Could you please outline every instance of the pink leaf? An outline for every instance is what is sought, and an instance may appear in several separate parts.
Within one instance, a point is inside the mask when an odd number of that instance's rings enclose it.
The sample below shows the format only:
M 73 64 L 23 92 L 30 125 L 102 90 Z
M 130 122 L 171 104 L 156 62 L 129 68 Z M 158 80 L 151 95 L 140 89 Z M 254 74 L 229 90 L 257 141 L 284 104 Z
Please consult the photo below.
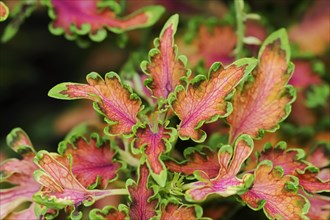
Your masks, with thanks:
M 202 171 L 206 174 L 211 178 L 215 178 L 218 174 L 220 167 L 217 154 L 211 149 L 206 147 L 200 147 L 201 149 L 196 150 L 196 147 L 192 147 L 194 148 L 189 148 L 184 151 L 184 154 L 187 159 L 188 160 L 182 163 L 177 163 L 171 160 L 166 161 L 166 165 L 169 169 L 170 171 L 175 172 L 183 173 L 186 175 L 191 175 L 197 170 Z
M 252 71 L 256 64 L 255 60 L 246 58 L 237 61 L 224 69 L 220 63 L 216 63 L 210 68 L 208 76 L 200 75 L 195 77 L 186 89 L 183 86 L 179 85 L 176 90 L 176 95 L 171 96 L 171 106 L 180 119 L 181 122 L 178 128 L 179 134 L 182 139 L 186 139 L 191 138 L 195 141 L 200 142 L 204 141 L 206 137 L 206 133 L 199 128 L 206 122 L 207 123 L 213 122 L 219 118 L 227 116 L 231 110 L 231 105 L 226 102 L 225 98 L 245 76 L 247 74 Z
M 177 56 L 177 48 L 174 44 L 174 35 L 176 31 L 178 23 L 178 15 L 173 15 L 167 22 L 164 26 L 161 32 L 159 37 L 154 42 L 155 46 L 156 47 L 149 52 L 149 62 L 145 61 L 141 63 L 141 67 L 144 71 L 150 78 L 147 79 L 145 83 L 147 87 L 151 90 L 153 95 L 158 98 L 162 98 L 166 99 L 171 92 L 173 92 L 176 86 L 180 84 L 180 79 L 186 76 L 188 71 L 185 66 L 186 64 L 186 59 L 182 56 Z
M 118 190 L 88 190 L 82 185 L 79 182 L 74 176 L 70 168 L 72 166 L 71 162 L 66 158 L 54 153 L 49 153 L 43 150 L 38 152 L 34 160 L 36 164 L 41 168 L 34 172 L 34 177 L 44 188 L 35 194 L 33 198 L 40 204 L 46 205 L 48 208 L 61 209 L 69 206 L 74 208 L 82 203 L 86 206 L 93 204 L 97 200 L 106 196 L 118 194 Z
M 189 200 L 196 200 L 198 201 L 205 200 L 208 195 L 213 194 L 217 194 L 221 196 L 225 197 L 244 192 L 248 188 L 252 182 L 251 175 L 246 173 L 242 178 L 238 178 L 237 176 L 244 161 L 248 158 L 252 151 L 253 147 L 253 141 L 249 136 L 243 135 L 237 139 L 234 149 L 231 146 L 227 145 L 221 147 L 218 154 L 218 162 L 220 166 L 217 177 L 211 179 L 207 174 L 202 171 L 196 171 L 196 176 L 199 180 L 199 181 L 187 184 L 186 198 Z
M 158 19 L 164 11 L 163 7 L 159 6 L 150 6 L 142 8 L 127 16 L 122 18 L 118 18 L 117 15 L 121 7 L 115 2 L 107 2 L 96 0 L 72 1 L 50 0 L 50 2 L 46 2 L 50 9 L 50 14 L 54 21 L 50 26 L 51 30 L 54 34 L 60 34 L 64 32 L 69 38 L 74 38 L 78 35 L 83 35 L 90 33 L 91 40 L 100 41 L 106 37 L 106 28 L 116 33 L 120 33 L 137 28 L 141 28 L 153 25 Z
M 292 175 L 296 176 L 299 180 L 299 185 L 301 185 L 306 191 L 314 193 L 319 192 L 326 191 L 330 191 L 330 184 L 329 180 L 322 180 L 318 177 L 319 169 L 310 165 L 306 161 L 302 160 L 305 156 L 304 150 L 300 149 L 290 149 L 286 150 L 286 145 L 284 142 L 280 142 L 274 149 L 270 145 L 266 145 L 265 148 L 261 154 L 259 161 L 268 160 L 272 161 L 273 166 L 280 166 L 283 170 L 283 175 Z
M 110 125 L 107 132 L 111 135 L 119 135 L 124 134 L 129 135 L 132 131 L 132 127 L 138 122 L 137 115 L 141 107 L 141 101 L 139 97 L 131 92 L 130 88 L 122 84 L 117 74 L 113 72 L 106 74 L 104 81 L 99 74 L 93 72 L 87 75 L 87 79 L 88 85 L 75 83 L 62 83 L 52 88 L 49 92 L 49 96 L 61 99 L 89 99 L 95 102 L 94 107 L 106 117 L 106 120 Z
M 12 213 L 13 217 L 17 214 L 11 212 L 23 203 L 28 201 L 32 201 L 32 196 L 40 189 L 40 185 L 34 180 L 33 173 L 38 167 L 33 163 L 34 149 L 28 137 L 24 131 L 18 128 L 12 130 L 10 134 L 7 137 L 7 144 L 15 151 L 22 155 L 23 159 L 19 160 L 14 158 L 6 160 L 1 163 L 0 170 L 2 176 L 0 182 L 4 182 L 16 185 L 12 187 L 4 189 L 0 189 L 0 204 L 1 208 L 0 217 L 2 219 Z
M 198 219 L 201 217 L 202 211 L 200 207 L 196 208 L 198 207 L 184 205 L 180 205 L 170 202 L 163 207 L 162 206 L 160 220 L 186 220 L 193 220 Z
M 149 171 L 146 165 L 147 164 L 144 164 L 140 166 L 139 171 L 139 178 L 138 183 L 136 183 L 130 179 L 127 182 L 127 187 L 130 194 L 131 201 L 132 201 L 129 208 L 129 215 L 130 219 L 135 220 L 148 220 L 152 217 L 156 215 L 156 214 L 155 210 L 158 203 L 157 199 L 153 199 L 151 198 L 154 194 L 153 190 L 148 188 L 148 185 Z
M 294 177 L 289 175 L 285 176 L 280 168 L 273 168 L 271 161 L 265 160 L 259 164 L 254 173 L 254 182 L 252 188 L 247 192 L 241 196 L 242 200 L 251 208 L 255 210 L 263 209 L 268 218 L 273 219 L 303 219 L 308 211 L 309 205 L 305 198 L 301 195 L 297 194 L 298 180 Z
M 152 129 L 150 126 L 143 125 L 145 126 L 137 129 L 136 133 L 136 137 L 133 143 L 134 148 L 133 151 L 135 153 L 139 153 L 142 148 L 146 156 L 146 160 L 151 172 L 152 177 L 162 186 L 164 186 L 166 182 L 167 173 L 164 164 L 160 158 L 161 154 L 168 152 L 171 148 L 171 143 L 174 138 L 175 129 L 165 127 L 169 123 L 159 124 L 157 122 L 157 126 L 156 123 Z M 134 150 L 138 148 L 140 150 Z
M 293 67 L 289 65 L 290 53 L 287 36 L 285 31 L 282 29 L 268 36 L 259 53 L 259 62 L 256 70 L 252 72 L 253 80 L 247 81 L 241 89 L 234 94 L 233 104 L 234 112 L 226 119 L 230 125 L 230 142 L 232 142 L 241 134 L 248 134 L 257 139 L 264 130 L 273 131 L 278 129 L 278 123 L 286 118 L 290 110 L 290 103 L 292 103 L 294 99 L 294 92 L 293 88 L 286 85 L 291 76 L 292 69 Z
M 79 182 L 85 187 L 91 186 L 93 184 L 100 184 L 100 188 L 104 189 L 108 184 L 108 182 L 114 179 L 118 176 L 118 171 L 121 167 L 121 164 L 118 162 L 114 162 L 113 158 L 116 152 L 110 148 L 110 142 L 101 140 L 98 135 L 93 135 L 88 142 L 82 137 L 73 138 L 69 141 L 60 142 L 59 153 L 65 156 L 70 156 L 72 159 L 72 172 Z
M 314 196 L 306 195 L 304 196 L 309 200 L 310 204 L 310 208 L 308 213 L 307 216 L 308 217 L 312 220 L 314 219 L 321 220 L 328 220 L 330 217 L 330 197 L 326 196 L 319 195 L 317 194 L 312 195 Z

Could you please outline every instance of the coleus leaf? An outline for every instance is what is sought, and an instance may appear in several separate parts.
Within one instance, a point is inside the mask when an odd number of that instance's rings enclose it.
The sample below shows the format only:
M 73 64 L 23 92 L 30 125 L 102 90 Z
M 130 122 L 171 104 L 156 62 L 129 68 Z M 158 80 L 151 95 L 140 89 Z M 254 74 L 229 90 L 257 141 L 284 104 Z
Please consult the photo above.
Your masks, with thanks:
M 86 76 L 88 84 L 70 83 L 62 83 L 55 86 L 49 91 L 48 95 L 52 97 L 66 100 L 77 99 L 89 99 L 94 101 L 94 108 L 106 117 L 106 121 L 110 124 L 107 128 L 107 132 L 111 135 L 129 135 L 132 131 L 132 127 L 138 122 L 137 115 L 141 107 L 141 101 L 139 97 L 131 91 L 130 87 L 122 84 L 120 78 L 116 73 L 112 72 L 107 73 L 104 81 L 99 74 L 92 72 Z
M 117 178 L 118 174 L 118 170 L 122 167 L 121 163 L 114 161 L 114 156 L 116 152 L 110 148 L 110 142 L 105 140 L 103 141 L 95 132 L 91 137 L 89 141 L 80 136 L 76 137 L 74 136 L 68 140 L 61 142 L 58 149 L 60 154 L 66 156 L 70 156 L 72 160 L 72 172 L 78 181 L 85 187 L 93 188 L 99 185 L 100 188 L 103 189 L 108 185 L 108 182 L 112 181 Z
M 281 166 L 284 175 L 292 175 L 296 176 L 299 180 L 299 185 L 303 187 L 306 191 L 314 193 L 319 192 L 326 191 L 330 191 L 330 183 L 328 179 L 324 181 L 317 177 L 318 173 L 319 173 L 319 169 L 313 166 L 306 161 L 304 161 L 305 155 L 304 151 L 301 149 L 290 149 L 286 150 L 286 145 L 284 142 L 280 142 L 273 148 L 268 144 L 266 145 L 259 158 L 259 161 L 268 160 L 272 161 L 273 166 Z
M 9 14 L 9 10 L 5 3 L 1 1 L 0 2 L 0 22 L 4 21 L 8 18 Z
M 29 207 L 29 208 L 22 210 L 21 211 L 12 213 L 7 216 L 6 216 L 5 220 L 36 220 L 41 219 L 43 220 L 43 218 L 39 217 L 37 217 L 34 210 L 35 206 L 35 203 L 32 203 Z M 1 219 L 3 219 L 2 217 Z
M 203 212 L 201 207 L 196 205 L 186 205 L 178 204 L 173 200 L 170 199 L 165 202 L 162 202 L 161 206 L 160 215 L 156 218 L 154 219 L 167 220 L 169 219 L 174 220 L 183 220 L 181 219 L 190 220 L 201 219 L 202 215 L 202 211 Z
M 102 210 L 98 209 L 94 209 L 89 212 L 89 218 L 95 220 L 125 220 L 126 218 L 126 213 L 120 209 L 122 209 L 122 206 L 120 205 L 118 210 L 115 208 L 111 206 L 105 206 Z
M 263 209 L 267 217 L 271 219 L 303 219 L 308 211 L 309 207 L 308 201 L 301 195 L 297 193 L 298 184 L 298 180 L 296 177 L 289 175 L 283 175 L 283 170 L 279 167 L 273 167 L 272 163 L 268 160 L 263 160 L 258 166 L 254 172 L 254 182 L 251 189 L 241 196 L 242 200 L 251 208 L 254 210 L 258 210 Z
M 184 154 L 184 155 L 187 160 L 182 163 L 178 163 L 172 160 L 169 160 L 165 162 L 166 165 L 170 171 L 182 173 L 186 175 L 191 175 L 197 170 L 203 171 L 205 173 L 211 178 L 215 178 L 218 174 L 220 167 L 217 154 L 211 149 L 207 147 L 203 146 L 198 146 L 200 147 L 193 147 L 185 149 Z
M 170 96 L 170 103 L 174 111 L 181 120 L 178 130 L 180 138 L 185 139 L 191 138 L 197 142 L 203 142 L 206 138 L 206 134 L 203 130 L 199 129 L 204 123 L 210 123 L 215 121 L 220 117 L 225 117 L 232 112 L 232 106 L 225 99 L 226 97 L 244 77 L 256 66 L 256 61 L 253 59 L 245 58 L 237 61 L 225 68 L 222 67 L 220 63 L 214 63 L 210 69 L 207 77 L 203 75 L 197 75 L 185 89 L 181 84 L 175 90 L 175 95 Z
M 330 205 L 329 207 L 330 201 L 330 197 L 328 196 L 324 196 L 316 194 L 315 194 L 311 196 L 309 195 L 305 195 L 305 197 L 309 200 L 310 204 L 310 208 L 308 213 L 307 216 L 309 219 L 328 220 L 330 217 Z
M 154 24 L 164 12 L 164 8 L 160 6 L 148 6 L 140 9 L 129 15 L 122 18 L 118 18 L 117 15 L 120 10 L 119 4 L 114 1 L 87 0 L 81 1 L 48 0 L 43 2 L 45 4 L 49 7 L 49 11 L 50 17 L 54 20 L 49 26 L 52 33 L 57 35 L 65 33 L 66 37 L 70 39 L 75 39 L 79 35 L 84 35 L 89 34 L 90 38 L 95 41 L 100 41 L 104 40 L 107 34 L 106 29 L 116 33 L 122 33 L 131 30 L 150 26 Z
M 131 179 L 127 180 L 126 184 L 129 192 L 130 196 L 131 203 L 129 207 L 129 215 L 130 219 L 135 220 L 148 220 L 152 217 L 156 215 L 155 209 L 158 203 L 158 199 L 154 198 L 155 195 L 153 190 L 148 187 L 149 169 L 145 163 L 139 167 L 138 174 L 139 178 L 137 183 Z
M 1 177 L 0 182 L 4 182 L 16 185 L 12 187 L 5 189 L 0 189 L 0 203 L 1 207 L 0 218 L 2 219 L 9 215 L 15 216 L 16 214 L 19 215 L 19 213 L 12 213 L 15 209 L 23 203 L 27 201 L 32 201 L 32 196 L 40 189 L 40 185 L 35 181 L 33 177 L 33 173 L 38 167 L 33 163 L 33 159 L 35 152 L 30 140 L 24 131 L 19 128 L 15 128 L 17 129 L 13 129 L 7 137 L 7 144 L 15 151 L 20 154 L 23 158 L 20 160 L 14 158 L 3 161 L 0 166 Z
M 138 153 L 143 152 L 146 158 L 147 164 L 151 171 L 151 175 L 155 180 L 158 184 L 164 187 L 166 182 L 167 176 L 167 171 L 165 166 L 160 157 L 162 154 L 168 152 L 171 148 L 171 144 L 174 140 L 176 135 L 176 130 L 173 128 L 168 128 L 167 126 L 169 122 L 159 123 L 158 122 L 153 125 L 148 125 L 150 126 L 144 125 L 137 129 L 135 135 L 136 137 L 132 143 L 133 149 L 132 147 L 132 152 L 137 154 Z
M 150 77 L 145 81 L 145 85 L 152 91 L 153 96 L 160 98 L 166 99 L 170 93 L 171 93 L 175 90 L 176 86 L 180 84 L 180 80 L 187 75 L 188 70 L 186 68 L 186 58 L 183 56 L 177 56 L 177 48 L 174 42 L 174 36 L 177 28 L 178 22 L 178 15 L 176 14 L 169 18 L 169 19 L 164 26 L 160 34 L 159 38 L 155 39 L 154 44 L 155 48 L 149 51 L 149 61 L 145 61 L 141 63 L 141 67 L 144 72 Z
M 243 135 L 237 139 L 234 149 L 231 146 L 227 145 L 221 147 L 218 153 L 218 161 L 220 168 L 216 177 L 211 179 L 207 174 L 202 171 L 196 171 L 195 174 L 196 177 L 199 181 L 187 184 L 188 185 L 184 186 L 187 190 L 185 195 L 188 200 L 193 200 L 198 201 L 205 200 L 208 195 L 213 194 L 217 194 L 224 197 L 230 196 L 235 194 L 239 194 L 247 190 L 248 186 L 249 188 L 252 183 L 254 177 L 250 174 L 246 174 L 239 178 L 237 176 L 244 161 L 248 158 L 252 151 L 253 147 L 253 142 L 251 138 L 247 135 Z
M 293 87 L 286 85 L 292 74 L 293 66 L 290 62 L 290 50 L 286 33 L 284 29 L 280 29 L 269 36 L 263 44 L 259 52 L 259 62 L 257 68 L 252 72 L 253 80 L 248 80 L 242 88 L 235 93 L 233 100 L 233 113 L 226 119 L 230 125 L 230 142 L 232 142 L 241 134 L 248 134 L 257 139 L 264 131 L 274 131 L 279 128 L 278 123 L 286 118 L 290 111 L 290 104 L 294 101 L 295 93 Z
M 88 190 L 82 185 L 79 182 L 74 176 L 71 170 L 72 162 L 67 158 L 60 155 L 42 150 L 38 152 L 33 161 L 38 165 L 40 169 L 34 172 L 34 177 L 44 188 L 38 192 L 33 196 L 34 200 L 41 204 L 45 205 L 50 208 L 61 209 L 69 206 L 74 208 L 82 203 L 86 206 L 92 205 L 97 200 L 106 196 L 123 193 L 127 193 L 127 191 L 118 189 L 102 190 Z M 71 214 L 73 218 L 76 214 L 73 210 Z M 81 213 L 77 214 L 81 216 Z

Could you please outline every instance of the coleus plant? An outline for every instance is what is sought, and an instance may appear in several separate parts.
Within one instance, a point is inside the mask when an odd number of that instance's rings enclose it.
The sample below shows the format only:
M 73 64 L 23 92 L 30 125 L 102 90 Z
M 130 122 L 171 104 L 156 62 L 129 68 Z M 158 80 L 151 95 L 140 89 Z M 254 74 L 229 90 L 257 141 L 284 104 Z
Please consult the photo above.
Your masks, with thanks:
M 177 14 L 168 19 L 149 53 L 148 60 L 141 62 L 141 69 L 148 76 L 143 85 L 148 89 L 134 92 L 133 88 L 123 82 L 117 73 L 109 72 L 103 77 L 94 71 L 86 76 L 87 84 L 69 82 L 58 84 L 49 91 L 49 96 L 65 100 L 80 99 L 92 99 L 94 109 L 103 116 L 106 123 L 104 130 L 78 129 L 72 132 L 59 144 L 58 152 L 35 151 L 28 137 L 22 129 L 15 129 L 8 135 L 7 144 L 22 155 L 22 159 L 8 159 L 1 164 L 2 181 L 16 186 L 1 190 L 1 218 L 13 219 L 18 216 L 32 216 L 36 219 L 49 219 L 66 213 L 73 219 L 89 218 L 94 219 L 204 219 L 201 205 L 204 201 L 226 197 L 233 197 L 254 210 L 263 209 L 269 219 L 303 219 L 321 216 L 326 219 L 330 216 L 326 206 L 330 198 L 320 193 L 330 191 L 329 176 L 325 174 L 329 163 L 325 152 L 329 150 L 329 145 L 318 145 L 309 157 L 300 149 L 286 149 L 285 143 L 281 142 L 274 147 L 268 144 L 258 155 L 258 163 L 250 170 L 245 169 L 254 147 L 254 140 L 262 138 L 264 132 L 274 132 L 290 112 L 290 104 L 295 100 L 295 90 L 288 83 L 294 68 L 290 60 L 290 49 L 286 31 L 281 29 L 271 34 L 262 45 L 257 58 L 241 58 L 226 66 L 218 62 L 213 63 L 207 73 L 197 75 L 186 67 L 188 58 L 180 54 L 174 41 L 179 19 Z M 204 145 L 208 135 L 204 130 L 205 125 L 223 119 L 230 127 L 227 140 L 211 146 Z M 179 138 L 184 145 L 189 140 L 202 144 L 184 149 L 184 159 L 180 158 L 177 145 Z M 64 25 L 63 30 L 68 34 L 76 33 L 77 29 L 60 20 L 56 20 L 54 25 Z M 101 206 L 96 201 L 114 200 L 116 196 L 120 198 L 116 204 Z M 60 9 L 58 13 L 65 12 L 65 8 L 60 1 L 53 1 Z M 90 28 L 99 28 L 104 26 L 95 23 Z M 125 30 L 131 28 L 120 23 Z M 15 210 L 19 206 L 23 208 L 19 211 Z M 78 24 L 83 31 L 82 22 Z

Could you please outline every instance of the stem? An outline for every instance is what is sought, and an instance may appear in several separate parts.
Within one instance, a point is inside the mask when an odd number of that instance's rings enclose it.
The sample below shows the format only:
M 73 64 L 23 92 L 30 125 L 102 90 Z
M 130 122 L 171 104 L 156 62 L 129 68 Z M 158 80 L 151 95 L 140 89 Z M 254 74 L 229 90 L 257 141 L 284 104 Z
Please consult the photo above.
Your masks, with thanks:
M 245 31 L 244 22 L 244 1 L 242 0 L 235 0 L 234 3 L 235 3 L 236 19 L 236 23 L 237 31 L 236 29 L 237 38 L 237 42 L 235 50 L 235 58 L 238 59 L 242 57 L 243 56 L 242 52 L 243 52 L 244 35 Z
M 121 189 L 117 189 L 101 190 L 92 190 L 92 191 L 95 196 L 94 195 L 95 200 L 99 200 L 104 198 L 108 196 L 117 195 L 128 195 L 129 193 L 127 189 L 125 188 Z

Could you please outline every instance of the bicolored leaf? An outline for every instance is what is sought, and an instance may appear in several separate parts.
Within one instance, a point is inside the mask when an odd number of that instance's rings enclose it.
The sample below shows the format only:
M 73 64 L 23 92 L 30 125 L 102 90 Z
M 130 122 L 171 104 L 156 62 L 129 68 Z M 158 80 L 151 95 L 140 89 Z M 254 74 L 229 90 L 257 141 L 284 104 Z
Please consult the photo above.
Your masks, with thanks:
M 306 191 L 311 193 L 326 192 L 330 192 L 330 179 L 323 180 L 318 177 L 319 171 L 320 170 L 314 167 L 308 167 L 305 171 L 304 173 L 297 173 L 296 175 L 299 179 L 299 183 L 303 188 Z
M 35 203 L 31 203 L 31 206 L 30 204 L 29 208 L 22 210 L 21 211 L 12 213 L 7 216 L 6 216 L 5 220 L 37 220 L 41 219 L 43 220 L 43 218 L 36 216 L 34 209 L 35 207 Z M 3 219 L 2 217 L 1 219 Z M 2 209 L 1 210 L 2 212 Z
M 77 38 L 78 35 L 85 35 L 89 33 L 90 38 L 95 41 L 102 41 L 107 35 L 106 29 L 116 33 L 123 33 L 123 32 L 139 28 L 147 27 L 152 25 L 157 21 L 164 11 L 164 8 L 160 6 L 148 6 L 140 9 L 129 15 L 122 18 L 118 18 L 117 15 L 121 10 L 119 4 L 114 1 L 87 0 L 81 1 L 50 0 L 42 2 L 49 6 L 49 11 L 50 17 L 54 20 L 49 26 L 52 33 L 57 35 L 65 33 L 68 38 L 71 39 Z
M 310 164 L 303 160 L 305 156 L 305 154 L 304 150 L 300 149 L 286 149 L 287 146 L 285 142 L 280 142 L 274 147 L 267 143 L 264 147 L 259 157 L 259 161 L 268 160 L 270 160 L 273 164 L 273 166 L 278 166 L 282 167 L 285 176 L 286 175 L 296 175 L 298 171 L 299 172 L 303 172 Z
M 148 220 L 152 217 L 156 215 L 155 209 L 158 203 L 157 199 L 152 198 L 154 195 L 154 191 L 148 187 L 149 170 L 146 164 L 142 164 L 139 169 L 139 174 L 138 172 L 139 179 L 137 183 L 130 178 L 126 183 L 130 196 L 131 203 L 129 207 L 129 216 L 131 220 Z
M 9 14 L 9 10 L 5 3 L 2 1 L 0 1 L 0 22 L 4 21 L 8 18 Z
M 294 101 L 295 93 L 293 87 L 286 85 L 292 74 L 293 65 L 289 63 L 290 57 L 290 51 L 286 31 L 282 29 L 270 35 L 265 41 L 259 52 L 259 62 L 257 68 L 252 72 L 253 80 L 248 80 L 242 88 L 235 93 L 233 100 L 233 113 L 226 119 L 230 125 L 230 142 L 232 142 L 241 134 L 248 134 L 257 139 L 264 131 L 275 131 L 278 127 L 278 123 L 286 118 L 290 111 L 290 104 Z
M 89 218 L 95 220 L 125 220 L 126 216 L 126 213 L 115 208 L 111 206 L 105 206 L 102 210 L 98 209 L 94 209 L 89 212 Z
M 34 160 L 34 161 L 41 169 L 34 171 L 34 177 L 44 188 L 38 192 L 33 196 L 34 200 L 41 204 L 45 205 L 50 208 L 61 209 L 69 206 L 74 208 L 82 203 L 86 206 L 92 205 L 97 200 L 106 196 L 128 192 L 125 190 L 117 190 L 113 189 L 107 190 L 87 190 L 74 176 L 70 168 L 72 165 L 71 161 L 66 158 L 54 153 L 49 153 L 43 150 L 38 152 Z
M 147 164 L 151 171 L 151 175 L 156 181 L 160 186 L 165 186 L 167 175 L 167 171 L 165 166 L 160 158 L 161 154 L 168 152 L 171 148 L 171 144 L 174 140 L 176 131 L 174 128 L 167 128 L 168 121 L 162 124 L 156 124 L 152 127 L 145 125 L 137 129 L 135 135 L 136 137 L 132 143 L 133 147 L 132 149 L 133 153 L 139 153 L 142 151 L 145 155 Z
M 89 141 L 86 140 L 82 137 L 73 137 L 68 141 L 64 141 L 60 143 L 59 152 L 62 155 L 66 156 L 70 156 L 72 160 L 72 173 L 81 184 L 85 187 L 91 187 L 99 185 L 100 188 L 103 189 L 107 186 L 109 181 L 116 179 L 118 175 L 118 171 L 121 167 L 121 163 L 113 161 L 116 152 L 110 148 L 110 143 L 107 141 L 103 141 L 96 133 L 92 135 Z
M 174 42 L 174 36 L 177 28 L 178 22 L 178 15 L 173 15 L 166 23 L 163 28 L 160 34 L 159 38 L 155 39 L 154 44 L 155 48 L 149 51 L 149 61 L 145 61 L 141 63 L 141 67 L 144 72 L 150 77 L 145 81 L 145 85 L 152 91 L 153 96 L 166 99 L 170 93 L 171 93 L 175 90 L 176 86 L 180 84 L 180 78 L 187 76 L 186 62 L 186 58 L 182 56 L 177 56 L 177 48 Z
M 13 150 L 22 155 L 23 158 L 21 160 L 14 158 L 3 161 L 0 166 L 1 177 L 0 182 L 3 182 L 13 184 L 14 186 L 10 188 L 0 188 L 0 205 L 1 207 L 0 218 L 3 219 L 7 216 L 19 214 L 12 213 L 15 209 L 23 203 L 28 201 L 32 201 L 32 196 L 40 189 L 40 185 L 34 180 L 33 173 L 38 167 L 33 163 L 34 149 L 28 137 L 24 131 L 20 127 L 12 130 L 10 134 L 7 137 L 7 143 Z
M 141 107 L 141 99 L 135 94 L 131 90 L 128 86 L 122 84 L 118 75 L 113 72 L 107 73 L 104 81 L 99 74 L 93 72 L 87 75 L 87 80 L 88 84 L 70 83 L 62 83 L 57 85 L 50 90 L 48 94 L 50 96 L 56 98 L 68 100 L 75 99 L 89 99 L 95 102 L 94 107 L 106 117 L 106 121 L 111 125 L 108 128 L 107 132 L 112 135 L 130 134 L 132 131 L 132 127 L 138 122 L 137 115 Z
M 185 157 L 187 160 L 182 163 L 178 163 L 172 160 L 169 160 L 165 162 L 166 165 L 170 171 L 175 172 L 182 173 L 186 175 L 191 175 L 197 170 L 203 171 L 205 173 L 211 178 L 215 178 L 218 174 L 220 167 L 217 154 L 211 149 L 207 147 L 193 147 L 185 149 L 184 153 Z
M 303 187 L 303 189 L 309 192 L 313 193 L 325 191 L 330 191 L 330 180 L 322 180 L 318 177 L 319 169 L 313 166 L 307 162 L 302 159 L 305 158 L 305 152 L 301 149 L 290 149 L 286 150 L 286 145 L 284 142 L 280 142 L 276 147 L 272 148 L 271 145 L 265 145 L 265 149 L 262 152 L 260 156 L 259 161 L 269 160 L 273 162 L 273 166 L 278 166 L 282 168 L 284 175 L 292 175 L 296 176 L 299 180 L 299 185 Z
M 168 219 L 175 220 L 181 220 L 185 219 L 186 220 L 191 220 L 200 219 L 202 215 L 202 208 L 199 206 L 180 205 L 170 202 L 168 202 L 168 203 L 162 206 L 161 209 L 161 214 L 159 218 L 157 219 L 164 220 L 170 220 Z
M 183 42 L 182 41 L 181 45 L 179 41 L 179 47 L 182 48 L 182 53 L 188 57 L 189 62 L 193 67 L 197 66 L 200 61 L 203 61 L 204 67 L 209 68 L 215 62 L 220 62 L 226 65 L 232 63 L 234 60 L 233 51 L 235 47 L 237 40 L 236 34 L 233 27 L 220 25 L 213 26 L 210 28 L 211 25 L 199 24 L 194 24 L 190 26 L 193 27 L 198 25 L 198 30 L 191 30 L 186 34 L 191 36 L 191 33 L 198 31 L 193 38 L 192 42 L 188 44 Z M 191 21 L 195 23 L 197 21 Z
M 298 184 L 298 180 L 296 177 L 288 175 L 283 175 L 283 170 L 278 167 L 273 167 L 271 161 L 267 160 L 260 162 L 254 173 L 254 182 L 251 189 L 241 196 L 242 200 L 251 208 L 254 210 L 258 210 L 263 209 L 267 217 L 271 219 L 304 219 L 309 209 L 309 203 L 303 196 L 297 193 Z
M 244 58 L 237 61 L 225 68 L 222 67 L 220 63 L 214 63 L 210 69 L 207 77 L 203 75 L 196 76 L 191 82 L 186 89 L 180 85 L 176 88 L 176 94 L 171 97 L 171 106 L 182 122 L 178 125 L 179 136 L 183 139 L 193 138 L 192 139 L 197 142 L 201 142 L 205 140 L 206 134 L 203 130 L 199 129 L 204 123 L 210 123 L 215 121 L 220 117 L 226 117 L 232 110 L 232 106 L 225 99 L 226 97 L 235 87 L 256 65 L 256 61 L 253 59 Z
M 253 147 L 253 142 L 251 138 L 247 135 L 243 135 L 238 138 L 234 148 L 234 150 L 231 146 L 227 145 L 221 147 L 218 154 L 218 162 L 220 166 L 217 177 L 211 179 L 207 174 L 202 171 L 196 171 L 195 174 L 196 177 L 199 181 L 187 184 L 185 187 L 187 189 L 186 194 L 186 198 L 189 200 L 201 201 L 206 199 L 207 196 L 211 194 L 217 194 L 224 197 L 230 196 L 236 194 L 240 194 L 247 190 L 248 187 L 252 184 L 253 178 L 251 174 L 245 174 L 242 178 L 238 178 L 237 176 L 244 161 L 248 158 L 252 151 Z
M 330 160 L 329 156 L 330 152 L 330 144 L 324 143 L 320 144 L 319 144 L 314 147 L 311 152 L 306 159 L 307 161 L 311 163 L 315 166 L 321 169 L 330 165 Z
M 309 200 L 310 204 L 310 207 L 307 217 L 312 220 L 328 220 L 330 217 L 330 197 L 326 196 L 319 195 L 317 194 L 312 195 L 314 196 L 306 195 L 304 196 Z

